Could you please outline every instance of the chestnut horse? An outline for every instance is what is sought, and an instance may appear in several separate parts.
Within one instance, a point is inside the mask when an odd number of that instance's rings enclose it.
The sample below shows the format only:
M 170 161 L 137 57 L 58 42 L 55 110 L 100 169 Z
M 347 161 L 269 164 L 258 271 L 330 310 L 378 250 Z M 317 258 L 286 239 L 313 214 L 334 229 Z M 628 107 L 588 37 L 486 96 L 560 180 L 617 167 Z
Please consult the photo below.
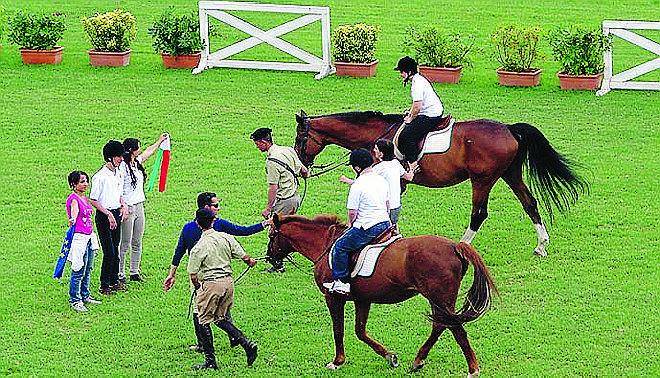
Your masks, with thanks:
M 537 230 L 538 244 L 534 251 L 537 255 L 547 256 L 546 247 L 549 242 L 549 236 L 539 213 L 536 199 L 523 180 L 523 165 L 527 165 L 532 191 L 540 197 L 552 223 L 552 204 L 560 211 L 567 210 L 588 187 L 588 183 L 575 174 L 570 161 L 555 150 L 541 132 L 534 126 L 523 123 L 508 125 L 490 120 L 471 120 L 454 124 L 450 149 L 444 153 L 427 154 L 419 162 L 420 171 L 415 174 L 412 183 L 432 188 L 452 186 L 469 179 L 472 184 L 472 202 L 471 221 L 461 240 L 470 244 L 487 216 L 487 205 L 490 191 L 499 178 L 503 179 L 515 194 Z M 359 148 L 371 149 L 379 138 L 392 139 L 404 117 L 396 114 L 385 115 L 378 112 L 355 112 L 318 116 L 307 116 L 302 110 L 300 115 L 296 115 L 297 133 L 294 147 L 304 165 L 310 166 L 316 157 L 327 145 L 334 144 L 351 150 Z
M 312 219 L 297 215 L 281 216 L 274 214 L 267 254 L 271 258 L 283 259 L 296 250 L 314 263 L 315 282 L 325 298 L 333 323 L 335 346 L 335 358 L 326 367 L 334 370 L 345 362 L 343 341 L 344 333 L 344 309 L 346 301 L 354 301 L 356 310 L 355 331 L 358 338 L 366 343 L 378 354 L 387 359 L 391 366 L 398 367 L 398 357 L 365 333 L 371 303 L 388 304 L 399 303 L 421 293 L 431 304 L 432 332 L 418 352 L 413 364 L 413 371 L 423 367 L 425 358 L 444 330 L 449 329 L 465 355 L 470 375 L 477 375 L 479 371 L 478 361 L 469 343 L 463 324 L 474 320 L 486 312 L 491 300 L 491 294 L 496 289 L 489 272 L 477 251 L 467 243 L 456 243 L 446 238 L 428 235 L 399 239 L 388 246 L 381 254 L 373 274 L 369 277 L 355 277 L 351 283 L 351 294 L 347 296 L 327 293 L 322 283 L 332 281 L 332 273 L 328 261 L 328 253 L 333 243 L 348 228 L 333 215 L 319 215 Z M 474 280 L 460 311 L 456 314 L 455 307 L 461 281 L 470 263 L 474 268 Z

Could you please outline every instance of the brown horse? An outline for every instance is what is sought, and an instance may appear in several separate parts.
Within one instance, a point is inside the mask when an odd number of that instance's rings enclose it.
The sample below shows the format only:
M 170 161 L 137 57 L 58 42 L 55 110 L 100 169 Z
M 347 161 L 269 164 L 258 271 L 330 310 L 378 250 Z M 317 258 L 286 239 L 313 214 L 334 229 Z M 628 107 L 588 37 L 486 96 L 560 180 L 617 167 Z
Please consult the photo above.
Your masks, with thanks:
M 413 364 L 413 370 L 419 370 L 424 364 L 425 358 L 444 330 L 449 328 L 464 354 L 467 361 L 470 376 L 479 374 L 479 366 L 475 354 L 470 346 L 463 324 L 474 320 L 485 313 L 490 303 L 492 293 L 496 289 L 489 272 L 477 251 L 467 243 L 456 243 L 446 238 L 434 236 L 421 236 L 399 239 L 387 247 L 380 256 L 373 275 L 367 278 L 357 277 L 351 282 L 351 296 L 329 294 L 322 284 L 332 280 L 332 275 L 327 256 L 332 244 L 348 227 L 332 215 L 321 215 L 311 219 L 296 215 L 278 217 L 276 213 L 269 236 L 268 257 L 282 259 L 294 251 L 299 252 L 314 263 L 314 274 L 317 287 L 324 293 L 333 324 L 335 347 L 335 358 L 327 367 L 335 370 L 345 362 L 343 341 L 344 333 L 344 309 L 346 301 L 354 301 L 356 310 L 355 331 L 358 338 L 366 343 L 378 354 L 387 359 L 391 366 L 398 367 L 398 357 L 365 333 L 371 303 L 389 304 L 401 302 L 421 293 L 431 304 L 432 333 L 419 350 Z M 470 263 L 474 268 L 474 280 L 461 310 L 456 314 L 455 305 L 461 281 Z
M 549 242 L 549 237 L 538 210 L 537 201 L 523 180 L 523 165 L 527 165 L 532 189 L 540 198 L 552 221 L 552 204 L 560 211 L 566 210 L 577 201 L 579 195 L 588 189 L 588 183 L 575 174 L 570 161 L 555 150 L 541 132 L 533 126 L 523 123 L 508 125 L 490 120 L 473 120 L 464 122 L 456 122 L 453 128 L 451 146 L 447 152 L 425 155 L 419 162 L 420 172 L 414 176 L 412 183 L 432 188 L 452 186 L 469 179 L 472 184 L 472 204 L 471 221 L 461 240 L 470 244 L 487 215 L 487 205 L 490 191 L 500 177 L 504 180 L 517 197 L 536 228 L 539 241 L 534 251 L 537 255 L 547 256 L 546 247 Z M 361 148 L 371 149 L 378 138 L 392 139 L 404 117 L 396 114 L 385 115 L 378 112 L 356 112 L 318 116 L 307 116 L 302 110 L 300 115 L 296 115 L 297 123 L 297 135 L 294 147 L 304 165 L 309 166 L 326 145 L 335 144 L 350 150 Z

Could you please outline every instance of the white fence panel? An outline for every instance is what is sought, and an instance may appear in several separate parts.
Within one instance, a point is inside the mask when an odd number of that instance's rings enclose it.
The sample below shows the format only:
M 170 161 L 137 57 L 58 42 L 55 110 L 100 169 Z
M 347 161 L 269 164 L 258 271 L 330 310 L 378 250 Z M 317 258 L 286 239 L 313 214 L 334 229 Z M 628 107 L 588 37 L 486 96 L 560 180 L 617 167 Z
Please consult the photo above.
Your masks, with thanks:
M 194 75 L 208 68 L 215 67 L 301 71 L 319 72 L 314 78 L 319 79 L 335 72 L 331 62 L 330 51 L 330 11 L 328 7 L 318 7 L 268 4 L 260 4 L 244 2 L 210 1 L 199 1 L 200 32 L 201 37 L 205 45 L 198 67 L 193 70 Z M 322 57 L 318 57 L 278 37 L 313 23 L 317 21 L 321 22 L 321 29 Z M 221 49 L 213 53 L 210 52 L 209 33 L 208 26 L 209 16 L 252 36 L 248 38 Z M 302 16 L 273 28 L 265 31 L 227 12 L 230 11 L 246 11 L 303 14 Z M 303 63 L 252 61 L 228 59 L 232 56 L 256 46 L 262 43 L 266 43 L 302 61 Z
M 615 75 L 613 73 L 613 52 L 611 48 L 604 53 L 604 61 L 605 65 L 603 82 L 597 95 L 601 96 L 607 93 L 612 89 L 660 90 L 660 82 L 654 82 L 632 81 L 633 79 L 660 68 L 660 57 L 636 66 Z M 660 56 L 660 44 L 629 30 L 660 30 L 660 22 L 636 21 L 609 21 L 607 20 L 603 22 L 603 33 L 606 35 L 613 35 L 653 53 Z

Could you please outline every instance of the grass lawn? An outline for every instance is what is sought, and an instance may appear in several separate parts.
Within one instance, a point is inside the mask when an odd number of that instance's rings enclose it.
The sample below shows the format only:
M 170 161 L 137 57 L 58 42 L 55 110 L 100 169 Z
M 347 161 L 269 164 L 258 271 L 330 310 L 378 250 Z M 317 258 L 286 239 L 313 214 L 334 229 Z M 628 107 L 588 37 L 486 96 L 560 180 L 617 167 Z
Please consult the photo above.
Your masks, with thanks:
M 195 1 L 172 0 L 168 2 L 77 0 L 0 1 L 10 13 L 18 9 L 65 12 L 68 28 L 62 41 L 65 61 L 59 66 L 22 66 L 17 48 L 4 40 L 0 56 L 0 124 L 3 138 L 0 153 L 1 252 L 0 277 L 0 374 L 37 375 L 187 375 L 201 357 L 186 350 L 194 338 L 191 322 L 186 317 L 189 294 L 183 263 L 174 290 L 164 294 L 161 288 L 181 226 L 193 217 L 195 196 L 199 191 L 214 190 L 224 199 L 220 214 L 241 225 L 256 222 L 267 198 L 262 157 L 247 136 L 258 127 L 272 127 L 278 143 L 292 146 L 296 113 L 323 114 L 354 110 L 401 111 L 409 105 L 409 88 L 403 88 L 393 67 L 401 54 L 401 39 L 406 25 L 439 25 L 453 31 L 474 34 L 484 51 L 474 55 L 474 66 L 465 70 L 459 86 L 436 85 L 447 111 L 459 119 L 490 118 L 508 123 L 525 122 L 538 126 L 558 150 L 583 164 L 592 191 L 549 227 L 551 242 L 547 259 L 531 256 L 536 240 L 534 229 L 510 190 L 500 181 L 492 192 L 488 218 L 474 242 L 493 274 L 502 295 L 483 318 L 466 326 L 484 376 L 660 375 L 660 270 L 658 175 L 660 171 L 660 92 L 614 91 L 601 98 L 590 92 L 561 92 L 547 42 L 542 44 L 542 86 L 524 89 L 498 87 L 488 36 L 499 23 L 539 24 L 544 30 L 576 22 L 597 28 L 603 19 L 660 20 L 659 0 L 609 2 L 579 1 L 430 1 L 338 1 L 290 0 L 270 2 L 331 6 L 332 26 L 363 21 L 381 26 L 377 55 L 381 62 L 375 79 L 328 78 L 316 82 L 310 73 L 212 69 L 194 77 L 187 71 L 164 70 L 159 56 L 152 51 L 147 28 L 169 4 L 179 11 L 195 11 Z M 110 298 L 84 315 L 75 313 L 68 306 L 68 286 L 50 278 L 65 228 L 66 174 L 77 168 L 92 174 L 102 165 L 101 148 L 108 139 L 140 138 L 146 145 L 164 130 L 172 134 L 173 152 L 167 192 L 148 193 L 143 272 L 149 281 Z M 245 369 L 243 351 L 231 348 L 216 327 L 216 347 L 222 375 L 289 376 L 333 375 L 344 376 L 403 375 L 430 331 L 427 303 L 420 296 L 397 306 L 374 306 L 368 327 L 370 334 L 398 354 L 403 365 L 395 371 L 353 335 L 352 304 L 347 307 L 346 365 L 334 374 L 322 369 L 334 354 L 330 321 L 322 296 L 312 283 L 311 264 L 296 256 L 305 268 L 273 277 L 253 270 L 236 289 L 235 322 L 259 344 L 259 357 L 253 368 Z M 459 239 L 469 221 L 471 187 L 465 183 L 438 191 L 414 186 L 404 196 L 400 227 L 406 235 L 437 234 Z M 90 67 L 80 17 L 119 6 L 135 14 L 139 30 L 129 67 L 115 69 Z M 329 212 L 343 215 L 347 188 L 337 182 L 339 172 L 311 181 L 302 214 Z M 422 376 L 460 376 L 468 371 L 462 354 L 451 336 L 445 333 L 428 357 Z M 654 57 L 617 40 L 614 68 L 619 71 Z M 294 33 L 286 38 L 312 50 L 321 46 L 317 28 Z M 265 233 L 240 240 L 249 253 L 262 256 L 267 240 Z M 278 23 L 281 18 L 252 14 L 247 18 L 265 29 Z M 223 30 L 212 42 L 214 49 L 239 37 Z M 243 55 L 283 58 L 265 47 Z M 317 162 L 330 161 L 341 153 L 333 147 L 322 154 Z M 96 291 L 101 258 L 98 254 L 92 280 Z M 644 77 L 660 82 L 659 70 Z M 658 32 L 645 34 L 660 40 Z

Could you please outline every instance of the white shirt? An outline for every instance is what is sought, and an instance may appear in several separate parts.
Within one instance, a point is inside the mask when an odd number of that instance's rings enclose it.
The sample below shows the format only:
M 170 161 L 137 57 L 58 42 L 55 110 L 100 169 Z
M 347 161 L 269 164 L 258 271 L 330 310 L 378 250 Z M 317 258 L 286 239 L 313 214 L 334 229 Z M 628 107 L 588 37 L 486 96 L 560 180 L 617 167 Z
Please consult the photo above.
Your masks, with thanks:
M 422 106 L 418 114 L 430 117 L 440 117 L 443 113 L 443 106 L 441 101 L 435 92 L 432 86 L 426 78 L 419 74 L 414 74 L 411 80 L 411 94 L 413 102 L 422 101 Z
M 383 161 L 377 164 L 372 167 L 373 171 L 384 178 L 387 181 L 389 190 L 389 205 L 390 209 L 395 209 L 401 207 L 400 195 L 401 197 L 401 184 L 400 179 L 406 172 L 398 160 L 394 159 L 389 161 Z
M 123 184 L 123 176 L 120 169 L 116 169 L 113 173 L 105 164 L 92 178 L 92 184 L 89 198 L 98 202 L 104 207 L 109 210 L 117 209 L 121 207 L 120 199 L 122 194 Z
M 366 229 L 385 221 L 390 221 L 387 205 L 389 194 L 388 183 L 383 177 L 372 171 L 370 172 L 362 173 L 351 185 L 347 202 L 347 208 L 350 210 L 357 210 L 357 215 L 352 227 Z
M 136 179 L 136 185 L 134 188 L 131 182 L 132 179 L 129 170 L 129 166 L 123 160 L 119 167 L 120 172 L 123 176 L 123 187 L 122 196 L 126 204 L 130 206 L 144 202 L 146 199 L 144 191 L 144 174 L 137 168 L 137 164 L 131 167 Z

